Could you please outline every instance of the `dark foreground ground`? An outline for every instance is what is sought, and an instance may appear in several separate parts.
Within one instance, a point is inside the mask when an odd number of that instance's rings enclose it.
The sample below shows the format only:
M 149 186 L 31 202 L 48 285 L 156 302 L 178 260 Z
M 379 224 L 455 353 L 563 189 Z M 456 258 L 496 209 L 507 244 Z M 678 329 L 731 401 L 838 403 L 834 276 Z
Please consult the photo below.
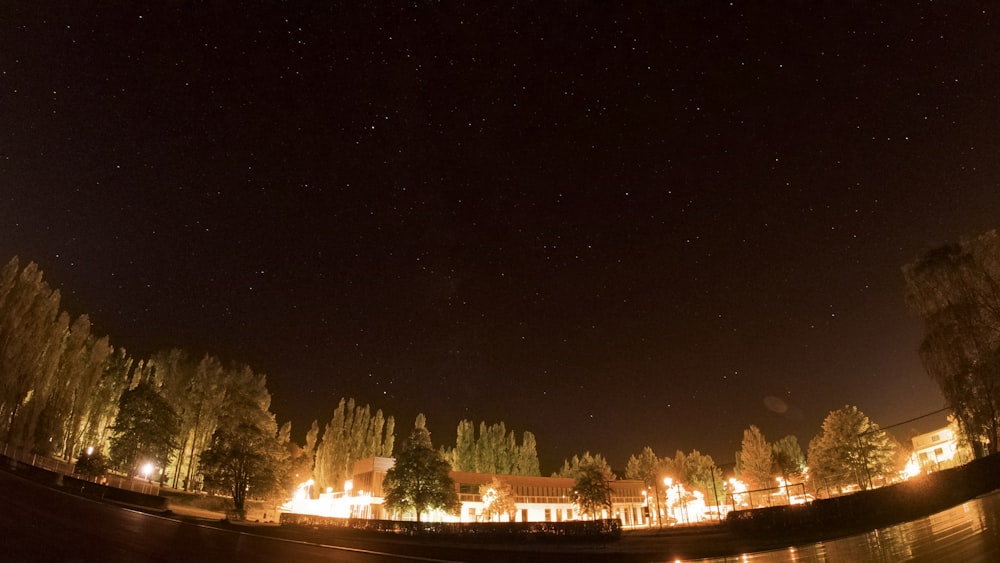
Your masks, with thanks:
M 80 496 L 57 480 L 5 462 L 0 473 L 0 497 L 5 500 L 4 543 L 13 548 L 0 555 L 0 561 L 98 560 L 121 561 L 229 560 L 230 549 L 238 549 L 239 559 L 249 561 L 266 552 L 273 561 L 293 554 L 296 560 L 372 561 L 395 560 L 478 561 L 613 561 L 636 562 L 710 558 L 786 548 L 861 533 L 889 524 L 907 521 L 957 504 L 998 487 L 993 482 L 1000 477 L 1000 458 L 980 464 L 971 471 L 955 472 L 902 488 L 882 490 L 835 503 L 818 502 L 812 510 L 759 510 L 738 523 L 715 525 L 625 531 L 618 540 L 547 543 L 526 539 L 522 542 L 485 543 L 469 538 L 407 537 L 361 532 L 345 529 L 316 529 L 268 524 L 227 522 L 216 514 L 159 506 L 155 503 L 145 506 Z M 198 539 L 213 555 L 195 549 L 192 543 L 172 541 L 179 536 Z M 114 504 L 131 509 L 125 524 L 119 523 Z M 178 527 L 174 535 L 161 537 L 160 529 Z M 122 534 L 122 526 L 134 527 L 138 534 Z M 125 542 L 112 553 L 104 553 L 120 542 Z M 137 509 L 153 516 L 137 515 Z M 162 545 L 151 547 L 153 541 L 161 541 Z M 241 538 L 235 543 L 224 538 Z

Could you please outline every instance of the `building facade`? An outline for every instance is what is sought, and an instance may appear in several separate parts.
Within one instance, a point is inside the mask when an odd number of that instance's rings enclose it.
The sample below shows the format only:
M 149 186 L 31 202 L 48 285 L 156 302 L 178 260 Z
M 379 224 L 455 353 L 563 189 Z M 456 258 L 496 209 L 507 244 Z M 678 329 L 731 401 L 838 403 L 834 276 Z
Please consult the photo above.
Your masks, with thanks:
M 556 522 L 582 519 L 570 498 L 576 481 L 572 478 L 500 475 L 495 477 L 511 486 L 516 504 L 512 522 Z M 393 466 L 394 459 L 377 457 L 358 461 L 354 467 L 352 480 L 344 492 L 351 506 L 350 516 L 360 518 L 387 519 L 391 516 L 382 506 L 383 484 L 386 472 Z M 640 480 L 617 480 L 611 482 L 612 494 L 612 509 L 604 511 L 603 518 L 618 518 L 625 527 L 648 526 L 645 487 Z M 462 505 L 459 515 L 431 514 L 431 520 L 471 522 L 483 521 L 484 505 L 480 488 L 492 482 L 494 475 L 464 472 L 450 472 Z M 504 515 L 500 519 L 507 522 L 510 516 Z
M 934 471 L 954 467 L 968 461 L 967 456 L 959 447 L 958 440 L 952 427 L 946 426 L 930 432 L 915 436 L 911 439 L 913 447 L 913 456 L 921 471 Z

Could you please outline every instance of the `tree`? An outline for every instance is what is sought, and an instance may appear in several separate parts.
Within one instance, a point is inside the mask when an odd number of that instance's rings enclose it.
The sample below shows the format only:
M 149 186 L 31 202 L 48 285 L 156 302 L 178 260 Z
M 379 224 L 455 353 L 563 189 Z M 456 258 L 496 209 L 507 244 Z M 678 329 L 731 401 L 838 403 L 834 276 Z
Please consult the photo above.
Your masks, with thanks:
M 147 381 L 141 381 L 136 387 L 122 394 L 110 444 L 111 462 L 119 469 L 126 471 L 129 476 L 135 475 L 140 464 L 151 463 L 160 468 L 167 467 L 170 457 L 176 446 L 175 442 L 178 429 L 178 417 L 166 400 Z
M 93 450 L 86 450 L 81 452 L 74 467 L 74 473 L 81 475 L 90 480 L 96 481 L 105 475 L 109 467 L 109 461 L 101 452 Z
M 752 488 L 763 488 L 771 486 L 772 450 L 758 427 L 751 425 L 744 433 L 739 457 L 741 464 L 741 478 Z
M 443 448 L 441 453 L 449 460 L 454 471 L 461 471 L 509 475 L 520 475 L 539 476 L 540 471 L 534 434 L 525 431 L 519 445 L 514 431 L 507 432 L 504 421 L 488 426 L 485 421 L 480 423 L 478 439 L 473 424 L 470 420 L 461 420 L 456 430 L 456 444 L 453 449 Z
M 924 321 L 924 336 L 919 349 L 921 360 L 929 376 L 937 383 L 963 430 L 970 437 L 976 457 L 997 452 L 997 444 L 1000 439 L 1000 235 L 994 230 L 972 238 L 930 250 L 902 269 L 906 285 L 906 302 L 910 309 Z
M 571 494 L 571 500 L 579 509 L 582 514 L 590 516 L 594 519 L 598 519 L 606 508 L 609 512 L 612 508 L 611 489 L 612 474 L 606 465 L 598 462 L 590 461 L 579 466 L 574 488 Z
M 239 381 L 239 368 L 227 370 L 218 358 L 205 354 L 200 361 L 191 358 L 186 351 L 177 348 L 157 352 L 147 363 L 152 378 L 162 386 L 165 397 L 178 413 L 180 420 L 178 451 L 171 469 L 174 488 L 182 485 L 186 490 L 192 487 L 194 478 L 198 473 L 198 457 L 201 451 L 207 448 L 217 427 L 223 404 L 232 393 L 228 388 Z
M 796 476 L 801 474 L 805 467 L 805 457 L 798 443 L 796 436 L 792 435 L 788 435 L 771 444 L 772 450 L 772 456 L 775 470 L 784 477 Z
M 63 445 L 62 457 L 67 458 L 75 451 L 92 444 L 84 443 L 83 438 L 90 412 L 95 406 L 95 391 L 104 376 L 114 350 L 107 337 L 97 338 L 89 334 L 90 323 L 85 315 L 81 315 L 70 329 L 75 332 L 83 332 L 83 337 L 75 354 L 60 365 L 61 377 L 60 393 L 57 400 L 53 402 L 52 415 L 58 420 L 62 421 L 58 439 Z
M 512 487 L 509 483 L 494 476 L 490 483 L 479 486 L 483 504 L 483 517 L 491 521 L 494 516 L 499 517 L 503 515 L 507 515 L 509 521 L 513 521 L 516 510 L 515 496 Z
M 237 518 L 243 518 L 246 498 L 263 498 L 279 492 L 288 472 L 288 449 L 283 447 L 279 437 L 282 433 L 269 409 L 271 397 L 266 387 L 266 376 L 254 372 L 247 366 L 238 366 L 226 371 L 226 394 L 218 410 L 218 419 L 209 444 L 200 454 L 199 463 L 209 489 L 226 491 L 232 495 Z
M 33 261 L 20 271 L 18 261 L 15 256 L 0 273 L 0 368 L 0 440 L 26 446 L 42 453 L 49 453 L 52 446 L 46 431 L 36 432 L 42 411 L 47 403 L 52 386 L 56 384 L 55 375 L 69 328 L 69 315 L 60 312 L 60 292 L 51 288 L 43 279 L 43 273 Z
M 394 419 L 390 416 L 386 419 L 381 410 L 377 410 L 373 417 L 369 405 L 356 405 L 353 399 L 341 399 L 323 433 L 322 439 L 316 448 L 314 475 L 317 483 L 321 488 L 332 487 L 339 490 L 352 475 L 354 463 L 361 459 L 374 456 L 388 457 L 392 455 L 394 439 Z
M 104 450 L 109 441 L 122 393 L 127 390 L 132 370 L 135 363 L 122 347 L 111 350 L 104 363 L 98 381 L 83 395 L 82 416 L 79 444 L 83 447 L 94 447 L 99 450 Z
M 521 444 L 518 449 L 515 464 L 515 474 L 525 476 L 541 476 L 540 465 L 537 452 L 537 446 L 536 439 L 533 433 L 525 431 L 522 436 Z
M 455 471 L 474 472 L 478 471 L 476 444 L 475 428 L 472 421 L 463 419 L 459 421 L 456 431 L 456 447 L 448 452 L 450 461 Z
M 656 514 L 660 515 L 660 484 L 664 471 L 663 462 L 650 447 L 645 446 L 640 454 L 631 456 L 627 462 L 625 473 L 626 478 L 642 481 L 647 488 L 654 493 L 654 505 Z M 652 524 L 652 519 L 648 522 Z
M 430 435 L 424 424 L 424 418 L 421 414 L 402 449 L 396 457 L 394 466 L 388 470 L 383 482 L 383 488 L 385 492 L 384 503 L 388 509 L 401 512 L 414 511 L 419 523 L 423 513 L 428 510 L 438 509 L 455 514 L 461 506 L 454 483 L 449 475 L 450 465 L 432 446 Z
M 841 487 L 852 483 L 866 489 L 870 484 L 869 475 L 882 475 L 892 471 L 895 449 L 895 442 L 855 406 L 846 406 L 830 413 L 824 420 L 821 433 L 810 441 L 808 449 L 808 462 L 811 474 L 818 485 Z
M 589 451 L 584 453 L 582 457 L 575 455 L 570 460 L 565 460 L 560 470 L 552 475 L 554 477 L 577 478 L 583 471 L 586 466 L 597 465 L 606 471 L 612 481 L 616 479 L 610 465 L 600 453 L 591 455 Z
M 693 450 L 684 457 L 687 477 L 686 482 L 692 486 L 705 492 L 706 497 L 716 502 L 724 500 L 725 492 L 722 470 L 717 467 L 711 456 L 702 454 L 697 450 Z
M 226 490 L 232 497 L 237 519 L 242 520 L 245 515 L 245 503 L 248 495 L 262 496 L 277 491 L 281 483 L 279 471 L 284 455 L 277 438 L 252 423 L 243 422 L 234 427 L 223 426 L 217 429 L 213 435 L 210 447 L 201 453 L 200 459 L 207 487 L 218 490 Z

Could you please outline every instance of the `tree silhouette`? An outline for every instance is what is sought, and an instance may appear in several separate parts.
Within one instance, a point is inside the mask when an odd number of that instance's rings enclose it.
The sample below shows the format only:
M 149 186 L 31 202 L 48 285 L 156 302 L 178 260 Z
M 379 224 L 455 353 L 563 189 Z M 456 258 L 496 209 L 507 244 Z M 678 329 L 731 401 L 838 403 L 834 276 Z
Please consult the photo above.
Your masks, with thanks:
M 167 401 L 148 382 L 142 381 L 133 389 L 122 394 L 119 403 L 119 411 L 113 428 L 114 432 L 110 442 L 110 456 L 114 466 L 127 472 L 129 476 L 135 475 L 140 464 L 151 463 L 160 468 L 166 467 L 175 448 L 175 441 L 178 430 L 178 417 Z
M 579 466 L 574 489 L 571 494 L 572 501 L 580 510 L 583 514 L 588 515 L 595 519 L 599 517 L 604 509 L 611 510 L 612 506 L 611 495 L 611 472 L 603 465 L 592 461 Z
M 744 433 L 740 454 L 741 470 L 741 477 L 748 485 L 754 488 L 762 488 L 771 486 L 772 464 L 772 451 L 758 427 L 751 425 Z
M 924 368 L 939 387 L 978 456 L 997 452 L 997 444 L 1000 439 L 1000 235 L 994 230 L 981 235 L 928 251 L 917 260 L 902 269 L 906 285 L 906 303 L 924 322 L 924 335 L 919 351 Z
M 811 474 L 819 485 L 840 486 L 855 484 L 866 489 L 870 484 L 869 475 L 885 474 L 893 469 L 895 442 L 855 406 L 845 406 L 828 414 L 822 425 L 822 433 L 811 440 L 808 449 L 808 462 Z
M 385 491 L 384 502 L 388 509 L 404 512 L 411 510 L 415 511 L 418 523 L 426 510 L 439 509 L 452 513 L 457 512 L 461 506 L 453 481 L 449 475 L 450 465 L 432 445 L 429 433 L 425 427 L 423 415 L 419 415 L 415 426 L 403 447 L 396 457 L 394 466 L 388 470 L 383 482 L 383 487 Z

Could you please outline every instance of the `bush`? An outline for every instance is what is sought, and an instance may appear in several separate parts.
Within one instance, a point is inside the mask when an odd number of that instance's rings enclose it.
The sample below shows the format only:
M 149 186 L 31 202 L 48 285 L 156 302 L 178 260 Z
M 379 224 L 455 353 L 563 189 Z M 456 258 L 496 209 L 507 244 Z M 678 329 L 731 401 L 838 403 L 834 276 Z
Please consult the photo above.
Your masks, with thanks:
M 101 478 L 107 473 L 109 466 L 109 461 L 102 453 L 93 451 L 90 453 L 83 451 L 79 456 L 74 469 L 74 473 L 95 481 Z

